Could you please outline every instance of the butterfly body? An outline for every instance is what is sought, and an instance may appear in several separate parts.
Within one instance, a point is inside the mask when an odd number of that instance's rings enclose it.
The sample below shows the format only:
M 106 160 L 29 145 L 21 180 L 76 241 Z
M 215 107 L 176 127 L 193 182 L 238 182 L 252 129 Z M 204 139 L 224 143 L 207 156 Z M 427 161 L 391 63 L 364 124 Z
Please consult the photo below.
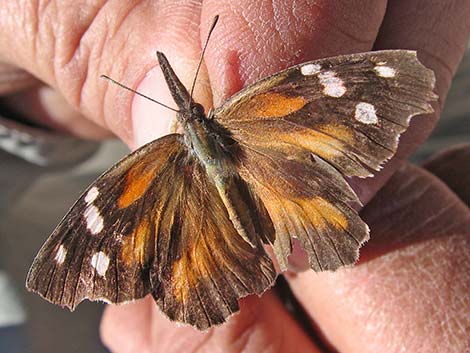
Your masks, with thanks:
M 186 145 L 191 152 L 205 168 L 210 178 L 215 182 L 216 180 L 221 181 L 225 178 L 230 176 L 236 172 L 232 155 L 229 150 L 229 146 L 225 145 L 223 136 L 216 132 L 212 122 L 208 120 L 194 120 L 183 125 Z M 207 119 L 205 116 L 203 119 Z
M 203 116 L 202 119 L 195 118 L 184 125 L 186 145 L 190 152 L 204 168 L 207 178 L 216 188 L 222 201 L 237 232 L 244 240 L 254 247 L 254 243 L 258 238 L 251 219 L 251 215 L 247 211 L 248 207 L 243 195 L 240 194 L 240 190 L 237 184 L 244 183 L 238 175 L 236 167 L 236 152 L 237 154 L 236 142 L 230 141 L 227 136 L 223 136 L 220 127 L 218 130 L 215 126 L 216 122 L 210 120 Z
M 316 271 L 333 270 L 356 263 L 361 245 L 369 238 L 369 230 L 354 208 L 360 201 L 346 181 L 345 177 L 369 177 L 397 151 L 399 137 L 407 128 L 412 116 L 433 112 L 429 102 L 436 99 L 433 73 L 418 61 L 415 52 L 403 50 L 390 50 L 346 55 L 318 60 L 297 65 L 254 83 L 233 96 L 206 116 L 201 105 L 195 102 L 177 77 L 163 53 L 156 53 L 171 93 L 179 109 L 177 117 L 184 130 L 183 134 L 172 134 L 153 141 L 130 154 L 97 179 L 76 202 L 40 250 L 28 274 L 27 287 L 52 302 L 73 309 L 84 299 L 123 303 L 151 294 L 162 311 L 171 319 L 203 329 L 221 323 L 238 310 L 238 299 L 251 294 L 261 294 L 272 285 L 276 276 L 273 263 L 263 246 L 270 245 L 281 270 L 287 270 L 287 258 L 292 250 L 292 241 L 295 237 L 308 255 L 311 268 Z
M 246 199 L 249 195 L 241 195 L 240 187 L 243 182 L 237 173 L 236 162 L 236 154 L 240 152 L 235 141 L 229 137 L 229 132 L 219 125 L 210 112 L 210 119 L 205 115 L 204 108 L 193 100 L 186 89 L 172 69 L 168 61 L 163 53 L 157 53 L 160 66 L 169 86 L 174 86 L 172 94 L 179 109 L 177 118 L 184 130 L 184 141 L 189 154 L 193 156 L 204 168 L 207 178 L 216 188 L 234 227 L 243 240 L 255 247 L 260 238 L 255 229 Z

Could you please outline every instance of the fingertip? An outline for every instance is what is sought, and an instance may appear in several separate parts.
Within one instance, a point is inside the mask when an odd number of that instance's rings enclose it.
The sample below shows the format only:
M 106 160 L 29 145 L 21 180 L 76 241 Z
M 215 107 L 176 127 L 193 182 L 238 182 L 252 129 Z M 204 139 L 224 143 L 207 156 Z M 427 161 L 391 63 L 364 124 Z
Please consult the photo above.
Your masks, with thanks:
M 150 341 L 151 307 L 154 303 L 152 298 L 149 296 L 141 300 L 134 302 L 121 305 L 107 305 L 102 316 L 100 327 L 100 336 L 102 343 L 114 353 L 124 352 L 128 353 L 133 352 L 145 352 L 150 345 Z
M 147 143 L 170 133 L 182 132 L 181 127 L 176 118 L 176 112 L 155 103 L 136 94 L 133 100 L 131 113 L 133 130 L 133 142 L 131 147 L 135 149 Z M 136 90 L 174 109 L 178 109 L 172 97 L 160 66 L 154 66 L 145 76 L 138 86 Z M 180 56 L 176 53 L 168 50 L 165 54 L 168 58 L 170 64 L 180 80 L 187 88 L 191 87 L 198 61 L 197 57 L 192 58 Z M 206 110 L 212 106 L 212 96 L 210 87 L 207 76 L 207 70 L 202 67 L 197 78 L 193 99 L 204 106 Z
M 133 130 L 134 135 L 132 148 L 135 149 L 149 142 L 172 132 L 172 124 L 175 120 L 176 116 L 174 112 L 149 100 L 136 95 L 133 100 L 131 113 Z M 167 86 L 162 71 L 158 65 L 148 72 L 138 86 L 136 90 L 146 95 L 171 107 L 177 108 L 173 101 Z

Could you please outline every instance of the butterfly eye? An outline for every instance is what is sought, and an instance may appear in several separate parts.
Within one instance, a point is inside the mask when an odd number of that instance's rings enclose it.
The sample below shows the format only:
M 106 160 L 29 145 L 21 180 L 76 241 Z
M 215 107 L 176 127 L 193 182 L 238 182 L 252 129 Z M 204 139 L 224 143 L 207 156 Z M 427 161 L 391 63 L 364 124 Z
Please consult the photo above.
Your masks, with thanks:
M 192 106 L 192 113 L 197 116 L 199 117 L 204 116 L 204 109 L 202 105 L 197 103 Z

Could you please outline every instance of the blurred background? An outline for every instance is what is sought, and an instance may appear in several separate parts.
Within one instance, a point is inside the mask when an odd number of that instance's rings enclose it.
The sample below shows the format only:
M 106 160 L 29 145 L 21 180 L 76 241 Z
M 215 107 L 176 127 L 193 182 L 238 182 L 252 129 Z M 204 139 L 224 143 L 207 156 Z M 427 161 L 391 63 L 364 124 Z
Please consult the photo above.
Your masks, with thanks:
M 65 153 L 60 149 L 58 160 L 48 166 L 35 165 L 24 160 L 32 155 L 27 136 L 20 135 L 17 139 L 24 148 L 24 153 L 21 158 L 0 150 L 0 353 L 11 353 L 24 352 L 39 353 L 74 352 L 101 353 L 108 352 L 100 343 L 98 330 L 100 317 L 104 304 L 83 302 L 74 313 L 57 307 L 26 291 L 24 285 L 27 272 L 39 248 L 82 191 L 101 173 L 129 151 L 119 141 L 109 141 L 99 144 L 80 141 L 64 141 L 69 148 Z M 467 53 L 454 80 L 440 123 L 430 138 L 413 156 L 413 162 L 419 164 L 437 152 L 454 145 L 470 141 L 470 53 L 467 49 Z M 11 147 L 11 138 L 0 128 L 0 147 L 7 150 Z

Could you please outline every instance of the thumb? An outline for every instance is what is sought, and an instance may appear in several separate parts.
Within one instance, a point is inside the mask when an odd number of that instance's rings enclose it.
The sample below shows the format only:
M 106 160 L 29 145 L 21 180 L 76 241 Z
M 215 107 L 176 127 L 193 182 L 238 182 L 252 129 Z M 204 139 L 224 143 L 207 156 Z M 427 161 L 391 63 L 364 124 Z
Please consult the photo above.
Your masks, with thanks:
M 164 107 L 137 95 L 133 98 L 132 107 L 132 126 L 134 134 L 134 140 L 131 147 L 136 148 L 157 138 L 169 133 L 181 132 L 180 128 L 176 120 L 176 113 Z M 196 81 L 194 96 L 195 100 L 200 103 L 205 107 L 211 107 L 211 91 L 206 67 L 202 66 L 197 78 L 194 77 L 200 54 L 200 50 L 181 57 L 181 51 L 174 46 L 167 46 L 163 45 L 158 48 L 163 51 L 169 60 L 170 64 L 180 80 L 189 90 L 195 79 Z M 137 88 L 138 91 L 172 108 L 177 109 L 163 75 L 161 68 L 158 65 L 150 70 L 139 84 Z

